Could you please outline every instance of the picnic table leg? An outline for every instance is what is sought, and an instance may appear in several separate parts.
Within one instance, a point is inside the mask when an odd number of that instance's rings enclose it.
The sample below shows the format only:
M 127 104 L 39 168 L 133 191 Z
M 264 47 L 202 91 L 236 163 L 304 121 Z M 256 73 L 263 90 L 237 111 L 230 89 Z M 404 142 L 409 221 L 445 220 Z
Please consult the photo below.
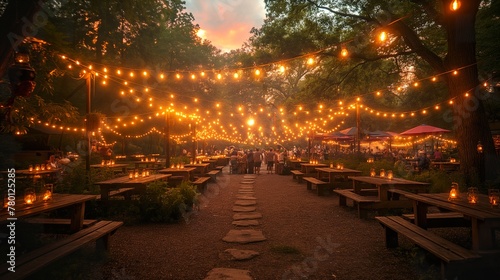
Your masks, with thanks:
M 83 226 L 84 215 L 85 209 L 85 202 L 82 202 L 82 203 L 74 205 L 72 215 L 70 229 L 71 232 L 76 232 L 80 230 Z
M 386 226 L 385 229 L 385 243 L 387 248 L 394 248 L 398 247 L 398 233 L 395 231 Z
M 338 195 L 339 197 L 339 206 L 347 206 L 346 199 L 346 197 L 340 194 Z
M 485 221 L 481 221 L 476 218 L 471 218 L 472 236 L 472 250 L 485 250 L 493 248 L 495 244 L 495 236 L 493 233 L 495 226 L 490 223 L 491 222 Z M 500 226 L 498 223 L 496 227 Z
M 416 201 L 414 201 L 413 204 L 414 214 L 415 218 L 414 223 L 418 226 L 422 228 L 427 229 L 427 211 L 428 206 L 427 204 Z

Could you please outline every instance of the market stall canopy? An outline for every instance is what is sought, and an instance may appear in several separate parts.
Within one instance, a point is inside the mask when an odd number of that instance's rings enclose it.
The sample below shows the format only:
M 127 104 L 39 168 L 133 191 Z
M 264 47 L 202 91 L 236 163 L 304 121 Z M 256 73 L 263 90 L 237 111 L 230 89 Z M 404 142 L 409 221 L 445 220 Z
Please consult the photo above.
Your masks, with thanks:
M 411 135 L 422 135 L 429 134 L 446 133 L 451 131 L 446 129 L 445 129 L 428 125 L 424 124 L 420 125 L 400 133 L 400 135 L 408 136 Z
M 357 127 L 351 127 L 340 131 L 340 133 L 344 134 L 345 135 L 352 136 L 356 136 L 357 134 Z M 366 134 L 368 132 L 363 130 L 361 132 L 362 134 Z
M 381 138 L 388 137 L 392 137 L 394 136 L 389 133 L 384 131 L 376 130 L 377 131 L 369 132 L 366 134 L 371 137 L 376 137 L 374 138 L 378 137 Z
M 351 136 L 343 134 L 343 133 L 336 131 L 337 132 L 327 133 L 319 133 L 315 134 L 314 139 L 321 140 L 351 140 L 352 138 Z

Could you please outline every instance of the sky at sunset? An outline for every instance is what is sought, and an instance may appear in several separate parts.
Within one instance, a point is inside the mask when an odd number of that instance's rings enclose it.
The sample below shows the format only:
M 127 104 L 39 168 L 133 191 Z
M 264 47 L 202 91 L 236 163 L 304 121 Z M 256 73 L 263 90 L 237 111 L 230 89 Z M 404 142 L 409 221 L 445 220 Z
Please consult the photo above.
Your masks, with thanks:
M 194 23 L 199 25 L 205 32 L 201 37 L 210 41 L 215 46 L 225 52 L 240 48 L 245 41 L 251 36 L 250 31 L 253 26 L 259 28 L 263 23 L 265 15 L 265 6 L 263 0 L 186 0 L 187 12 L 192 13 L 195 19 Z

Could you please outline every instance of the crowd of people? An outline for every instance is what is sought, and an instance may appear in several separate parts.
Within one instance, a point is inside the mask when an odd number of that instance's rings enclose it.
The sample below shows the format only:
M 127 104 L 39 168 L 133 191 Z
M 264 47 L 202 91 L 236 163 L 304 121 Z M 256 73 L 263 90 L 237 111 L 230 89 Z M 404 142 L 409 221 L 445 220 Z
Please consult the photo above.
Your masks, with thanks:
M 261 170 L 263 163 L 266 167 L 267 174 L 274 172 L 275 163 L 280 161 L 280 151 L 275 151 L 272 147 L 267 150 L 262 150 L 258 148 L 254 149 L 246 150 L 240 150 L 233 148 L 228 151 L 228 153 L 230 156 L 230 163 L 231 173 L 240 174 L 261 174 Z

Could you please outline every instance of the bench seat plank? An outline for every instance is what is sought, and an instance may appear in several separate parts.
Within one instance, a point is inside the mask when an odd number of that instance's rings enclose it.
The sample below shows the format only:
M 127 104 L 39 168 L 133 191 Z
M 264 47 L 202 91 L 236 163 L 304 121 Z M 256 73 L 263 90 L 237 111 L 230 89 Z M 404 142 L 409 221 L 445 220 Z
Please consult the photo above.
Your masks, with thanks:
M 206 190 L 208 182 L 211 178 L 209 177 L 199 177 L 199 178 L 192 182 L 191 183 L 197 187 L 197 192 L 202 193 Z
M 316 187 L 318 197 L 319 196 L 323 194 L 326 191 L 330 192 L 330 186 L 328 182 L 322 181 L 316 178 L 312 177 L 302 177 L 303 180 L 307 182 L 307 188 L 308 190 L 312 190 L 312 186 L 315 185 Z
M 302 183 L 302 179 L 305 174 L 299 170 L 292 170 L 290 171 L 292 174 L 292 178 L 294 181 L 296 178 L 298 183 Z
M 123 222 L 113 221 L 100 221 L 89 227 L 79 231 L 67 237 L 32 251 L 17 258 L 16 261 L 16 273 L 9 272 L 6 265 L 2 266 L 3 273 L 0 276 L 3 279 L 23 279 L 32 274 L 36 271 L 65 256 L 75 251 L 87 243 L 101 239 L 107 239 L 112 234 L 121 226 L 123 225 Z M 107 245 L 107 240 L 103 240 L 106 245 Z
M 427 250 L 447 263 L 456 262 L 461 262 L 482 257 L 469 250 L 451 242 L 431 232 L 419 227 L 399 216 L 386 216 L 384 217 L 375 217 L 382 225 L 391 230 L 404 235 L 406 237 L 419 246 Z M 389 247 L 397 246 L 397 238 L 393 244 L 391 240 L 386 240 L 386 245 Z
M 440 212 L 438 213 L 427 213 L 426 215 L 427 223 L 427 227 L 431 228 L 442 227 L 466 227 L 471 225 L 471 221 L 465 218 L 463 214 L 455 212 Z M 415 219 L 415 214 L 403 214 L 402 216 L 406 219 L 413 223 L 414 223 Z

